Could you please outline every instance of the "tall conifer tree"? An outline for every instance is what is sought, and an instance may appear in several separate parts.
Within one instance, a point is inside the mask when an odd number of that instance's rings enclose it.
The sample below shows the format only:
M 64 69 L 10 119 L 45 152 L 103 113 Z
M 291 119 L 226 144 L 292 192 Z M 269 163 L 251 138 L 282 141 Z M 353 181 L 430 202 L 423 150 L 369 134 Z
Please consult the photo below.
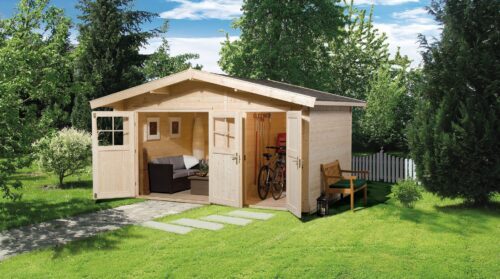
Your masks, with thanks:
M 500 0 L 466 0 L 462 1 L 432 1 L 431 11 L 444 26 L 441 40 L 429 45 L 423 37 L 422 43 L 428 47 L 424 55 L 424 75 L 426 80 L 419 111 L 410 133 L 410 147 L 417 165 L 418 175 L 427 189 L 443 197 L 461 197 L 479 204 L 485 203 L 492 194 L 500 191 L 500 72 Z
M 148 39 L 155 35 L 156 30 L 144 31 L 140 28 L 143 23 L 151 21 L 156 14 L 144 11 L 131 10 L 133 0 L 81 0 L 77 6 L 82 13 L 78 18 L 83 22 L 78 25 L 79 34 L 75 77 L 78 84 L 72 118 L 72 124 L 78 128 L 90 129 L 90 113 L 89 100 L 107 95 L 142 83 L 145 79 L 140 69 L 146 57 L 139 53 L 140 48 L 146 44 Z

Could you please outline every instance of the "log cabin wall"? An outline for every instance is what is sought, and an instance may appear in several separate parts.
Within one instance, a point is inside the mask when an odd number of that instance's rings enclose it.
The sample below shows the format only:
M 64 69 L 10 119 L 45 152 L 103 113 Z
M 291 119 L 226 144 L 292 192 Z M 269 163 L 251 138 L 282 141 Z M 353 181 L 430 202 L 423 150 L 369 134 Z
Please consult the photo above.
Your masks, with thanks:
M 320 164 L 339 160 L 340 164 L 343 169 L 350 169 L 352 156 L 352 115 L 350 107 L 318 107 L 310 109 L 309 138 L 307 145 L 309 149 L 306 153 L 308 158 L 304 157 L 308 175 L 308 182 L 303 184 L 308 184 L 307 199 L 303 197 L 303 201 L 308 201 L 308 212 L 316 211 L 316 199 L 320 196 L 321 192 Z

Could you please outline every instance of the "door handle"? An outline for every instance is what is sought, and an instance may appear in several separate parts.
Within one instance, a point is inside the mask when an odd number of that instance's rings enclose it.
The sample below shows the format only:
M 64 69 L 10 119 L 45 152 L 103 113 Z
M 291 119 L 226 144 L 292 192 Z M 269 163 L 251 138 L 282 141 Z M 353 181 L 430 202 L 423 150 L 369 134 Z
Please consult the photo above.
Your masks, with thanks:
M 237 163 L 238 165 L 241 160 L 240 156 L 237 152 L 232 158 L 232 160 L 235 160 L 236 161 L 236 165 Z

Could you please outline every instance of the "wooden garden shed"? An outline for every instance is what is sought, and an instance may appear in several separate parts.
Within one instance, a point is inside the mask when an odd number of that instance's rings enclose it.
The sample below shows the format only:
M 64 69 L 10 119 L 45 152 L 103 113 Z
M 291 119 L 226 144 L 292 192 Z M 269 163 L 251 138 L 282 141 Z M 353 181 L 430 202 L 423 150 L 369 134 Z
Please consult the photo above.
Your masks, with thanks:
M 300 218 L 302 212 L 313 212 L 316 208 L 316 199 L 321 193 L 320 164 L 338 159 L 342 166 L 351 166 L 352 108 L 366 106 L 363 101 L 270 80 L 250 80 L 190 69 L 91 101 L 93 149 L 93 193 L 95 199 L 138 197 L 188 202 L 209 203 L 240 207 L 268 207 L 288 210 Z M 194 155 L 209 161 L 208 196 L 192 195 L 187 191 L 171 194 L 150 193 L 148 183 L 148 162 L 156 158 L 177 155 Z M 286 135 L 286 193 L 282 200 L 260 200 L 257 195 L 256 182 L 256 172 L 262 161 L 260 154 L 266 152 L 263 146 L 274 143 L 279 134 Z

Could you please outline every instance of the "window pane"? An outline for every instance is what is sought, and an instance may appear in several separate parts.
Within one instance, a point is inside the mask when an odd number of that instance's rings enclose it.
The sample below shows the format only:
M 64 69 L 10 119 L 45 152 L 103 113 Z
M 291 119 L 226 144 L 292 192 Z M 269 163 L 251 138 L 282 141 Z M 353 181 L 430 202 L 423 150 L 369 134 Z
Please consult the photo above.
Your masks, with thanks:
M 149 135 L 157 135 L 158 133 L 158 128 L 157 130 L 158 126 L 157 128 L 158 123 L 153 121 L 149 123 Z
M 108 146 L 112 145 L 112 132 L 98 132 L 98 145 L 101 146 Z
M 114 145 L 124 145 L 124 133 L 122 132 L 114 132 Z
M 97 130 L 112 130 L 112 117 L 98 117 L 97 120 Z
M 114 117 L 114 130 L 123 130 L 123 117 Z

